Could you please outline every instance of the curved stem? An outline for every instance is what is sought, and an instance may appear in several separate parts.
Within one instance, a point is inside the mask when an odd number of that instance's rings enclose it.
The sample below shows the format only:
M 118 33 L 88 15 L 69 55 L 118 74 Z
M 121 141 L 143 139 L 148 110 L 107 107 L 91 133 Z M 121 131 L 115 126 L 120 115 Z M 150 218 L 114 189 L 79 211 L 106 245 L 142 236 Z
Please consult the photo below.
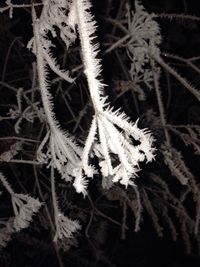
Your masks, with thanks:
M 50 97 L 50 96 L 47 89 L 46 75 L 45 70 L 46 63 L 44 59 L 44 58 L 40 41 L 39 27 L 39 23 L 38 21 L 33 14 L 33 28 L 34 32 L 35 44 L 37 59 L 37 70 L 39 83 L 40 89 L 43 105 L 49 126 L 52 128 L 50 129 L 55 129 L 54 116 L 54 114 L 51 108 Z M 33 11 L 32 13 L 34 13 L 34 9 Z

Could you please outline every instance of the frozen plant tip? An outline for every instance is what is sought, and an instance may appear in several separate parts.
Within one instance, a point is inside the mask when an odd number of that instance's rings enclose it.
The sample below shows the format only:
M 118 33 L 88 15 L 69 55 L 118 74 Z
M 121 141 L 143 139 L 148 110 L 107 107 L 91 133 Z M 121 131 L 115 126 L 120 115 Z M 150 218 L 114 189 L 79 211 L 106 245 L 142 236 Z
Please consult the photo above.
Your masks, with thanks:
M 10 217 L 8 221 L 6 222 L 1 222 L 0 220 L 0 225 L 2 224 L 6 226 L 0 229 L 0 246 L 4 247 L 11 238 L 12 234 L 21 230 L 25 228 L 30 227 L 29 226 L 33 219 L 33 217 L 39 210 L 42 204 L 39 200 L 32 197 L 26 194 L 18 194 L 14 192 L 11 186 L 4 175 L 3 175 L 0 170 L 0 180 L 5 189 L 7 190 L 11 197 L 12 205 L 14 213 L 14 217 Z
M 39 200 L 33 198 L 27 195 L 23 194 L 14 194 L 12 197 L 12 202 L 15 215 L 14 222 L 14 229 L 15 227 L 16 231 L 20 231 L 22 229 L 27 228 L 32 220 L 33 215 L 36 213 L 37 213 L 41 206 L 41 204 L 39 201 Z
M 98 44 L 93 45 L 94 34 L 96 27 L 96 23 L 89 10 L 91 6 L 88 0 L 74 0 L 76 13 L 76 22 L 81 44 L 82 55 L 84 66 L 84 71 L 86 75 L 91 98 L 95 111 L 88 136 L 85 145 L 82 156 L 83 169 L 87 176 L 91 176 L 91 166 L 88 165 L 89 159 L 94 154 L 99 157 L 101 170 L 102 175 L 108 179 L 112 179 L 112 182 L 119 182 L 127 187 L 130 184 L 135 185 L 130 179 L 135 177 L 137 172 L 139 169 L 139 162 L 146 160 L 151 161 L 154 157 L 155 149 L 152 147 L 153 139 L 148 130 L 142 130 L 137 127 L 137 123 L 131 123 L 126 115 L 119 111 L 113 112 L 106 100 L 104 92 L 104 84 L 99 80 L 99 76 L 101 73 L 101 67 L 100 60 L 96 58 L 98 51 Z M 74 184 L 75 188 L 81 189 L 80 183 L 83 181 L 80 177 L 76 177 Z M 133 140 L 138 142 L 137 146 L 133 145 Z

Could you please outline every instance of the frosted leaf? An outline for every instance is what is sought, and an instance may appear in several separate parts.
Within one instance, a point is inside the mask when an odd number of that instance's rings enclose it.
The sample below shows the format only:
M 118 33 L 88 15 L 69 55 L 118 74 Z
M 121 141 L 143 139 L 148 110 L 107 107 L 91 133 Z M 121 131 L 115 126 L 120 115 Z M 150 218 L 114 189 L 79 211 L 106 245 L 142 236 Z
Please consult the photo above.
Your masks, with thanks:
M 76 174 L 75 179 L 73 185 L 76 190 L 77 193 L 82 193 L 85 197 L 87 194 L 88 180 L 84 175 L 83 171 L 80 167 L 80 169 L 76 169 L 74 173 L 73 174 L 77 173 Z
M 27 195 L 21 194 L 14 194 L 12 197 L 12 202 L 15 215 L 14 221 L 13 223 L 16 230 L 16 231 L 20 231 L 22 229 L 27 228 L 32 220 L 33 215 L 36 213 L 37 213 L 41 206 L 41 204 L 39 201 L 39 200 L 33 198 Z
M 62 239 L 64 238 L 68 239 L 72 239 L 74 234 L 79 230 L 82 228 L 77 220 L 72 220 L 65 216 L 61 213 L 59 213 L 57 219 L 57 224 L 56 233 L 54 239 L 55 243 L 58 239 Z

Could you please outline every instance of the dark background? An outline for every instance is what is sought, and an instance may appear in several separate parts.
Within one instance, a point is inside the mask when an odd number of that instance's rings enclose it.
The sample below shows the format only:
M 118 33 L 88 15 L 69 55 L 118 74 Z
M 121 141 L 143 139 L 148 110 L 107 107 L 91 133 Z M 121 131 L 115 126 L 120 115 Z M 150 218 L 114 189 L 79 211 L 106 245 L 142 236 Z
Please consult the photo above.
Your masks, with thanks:
M 76 267 L 91 266 L 104 267 L 108 266 L 125 267 L 145 267 L 149 266 L 160 267 L 185 267 L 200 266 L 200 259 L 195 248 L 189 256 L 185 252 L 185 248 L 181 236 L 176 243 L 171 240 L 170 233 L 166 230 L 163 237 L 158 237 L 147 214 L 144 213 L 141 229 L 138 233 L 134 233 L 132 213 L 128 209 L 127 224 L 129 229 L 126 233 L 126 240 L 121 240 L 121 228 L 96 215 L 94 225 L 91 229 L 91 239 L 85 237 L 84 232 L 87 222 L 83 227 L 83 235 L 78 237 L 79 244 L 77 248 L 72 247 L 70 251 L 65 252 L 61 250 L 59 253 L 64 266 Z M 14 10 L 13 20 L 9 19 L 7 12 L 0 14 L 0 73 L 2 73 L 9 45 L 14 41 L 8 60 L 9 63 L 2 79 L 15 87 L 30 86 L 31 65 L 35 57 L 25 48 L 28 41 L 32 36 L 30 10 Z M 50 238 L 48 229 L 37 230 L 34 226 L 17 234 L 5 249 L 0 252 L 0 267 L 8 266 L 15 267 L 31 267 L 60 266 L 55 248 Z M 157 19 L 160 24 L 163 38 L 160 50 L 187 57 L 200 56 L 200 22 Z M 172 91 L 172 101 L 167 111 L 167 117 L 170 122 L 181 124 L 200 123 L 200 104 L 186 92 L 178 93 L 180 85 L 176 84 L 177 91 Z M 160 13 L 182 13 L 200 16 L 199 1 L 195 0 L 145 0 L 141 2 L 149 12 Z M 105 22 L 105 12 L 115 18 L 119 7 L 125 1 L 113 0 L 93 0 L 93 9 L 98 25 L 98 39 L 101 44 L 101 54 L 103 54 L 107 37 L 107 31 L 110 32 L 111 26 Z M 103 57 L 104 77 L 109 89 L 113 87 L 113 79 L 115 68 L 114 63 L 115 57 L 112 53 Z M 135 107 L 128 102 L 130 96 L 128 94 L 115 103 L 116 107 L 123 105 L 124 109 L 133 119 L 137 118 Z M 110 216 L 120 221 L 122 214 L 122 209 L 119 203 L 113 202 L 115 209 L 106 209 Z M 183 74 L 186 74 L 188 78 L 198 86 L 200 82 L 199 76 L 187 69 L 181 69 Z M 1 104 L 15 101 L 14 96 L 1 88 Z M 80 196 L 75 198 L 75 203 L 90 212 L 90 203 L 88 199 L 84 199 Z M 188 163 L 195 173 L 199 174 L 197 165 L 199 161 L 193 155 L 187 158 Z M 98 227 L 101 223 L 105 225 L 106 233 L 101 242 L 97 242 L 99 237 L 96 236 Z M 12 135 L 11 125 L 3 124 L 0 129 L 1 136 Z M 73 107 L 77 113 L 80 105 L 80 99 L 75 91 L 74 96 L 76 100 Z M 95 192 L 93 183 L 91 187 L 92 191 L 91 196 L 93 200 L 99 197 L 99 192 Z M 23 166 L 21 172 L 32 175 L 33 169 Z M 149 169 L 159 171 L 156 164 L 144 169 L 143 178 Z M 156 131 L 157 143 L 162 142 L 163 132 Z M 62 124 L 62 110 L 59 106 L 56 111 Z M 150 93 L 146 106 L 152 105 L 153 97 Z M 111 99 L 115 97 L 116 92 L 112 89 L 108 92 Z M 2 151 L 6 150 L 8 143 L 1 143 L 0 147 Z M 174 143 L 180 145 L 184 152 L 184 146 L 174 139 Z M 87 119 L 82 126 L 87 129 Z M 55 98 L 56 103 L 60 105 L 59 98 Z M 30 186 L 25 179 L 26 186 L 28 190 Z M 167 171 L 163 170 L 164 175 L 170 175 Z M 6 171 L 6 165 L 2 165 L 2 169 Z M 87 95 L 82 95 L 85 100 Z M 128 1 L 133 5 L 134 1 Z M 165 91 L 163 95 L 165 100 Z

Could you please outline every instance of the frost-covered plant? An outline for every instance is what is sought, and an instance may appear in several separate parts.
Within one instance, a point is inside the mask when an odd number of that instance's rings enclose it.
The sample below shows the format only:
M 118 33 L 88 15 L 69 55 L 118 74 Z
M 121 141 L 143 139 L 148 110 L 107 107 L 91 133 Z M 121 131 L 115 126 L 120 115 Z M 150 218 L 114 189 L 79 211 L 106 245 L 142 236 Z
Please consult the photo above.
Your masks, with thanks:
M 127 10 L 126 16 L 127 18 L 127 25 L 129 38 L 126 44 L 126 51 L 131 63 L 129 72 L 132 80 L 138 88 L 139 93 L 142 89 L 141 87 L 144 83 L 151 90 L 153 86 L 153 75 L 150 62 L 151 60 L 151 55 L 160 56 L 160 51 L 159 46 L 161 42 L 161 38 L 160 29 L 158 23 L 154 19 L 155 14 L 149 14 L 144 8 L 140 2 L 136 1 L 135 4 L 135 11 L 131 10 L 129 5 L 126 6 Z
M 42 13 L 38 16 L 34 4 L 32 7 L 33 37 L 29 42 L 27 47 L 35 54 L 36 59 L 38 82 L 44 110 L 39 109 L 38 102 L 29 105 L 30 100 L 24 93 L 22 88 L 17 89 L 17 105 L 15 109 L 10 109 L 7 117 L 1 117 L 1 120 L 17 119 L 14 128 L 16 133 L 20 134 L 20 125 L 23 119 L 32 123 L 37 116 L 41 121 L 46 120 L 47 126 L 47 132 L 37 151 L 37 162 L 51 168 L 51 189 L 54 212 L 55 230 L 54 241 L 56 242 L 62 239 L 73 239 L 73 234 L 81 228 L 78 221 L 70 219 L 61 212 L 57 199 L 54 175 L 54 168 L 58 171 L 63 179 L 68 182 L 72 181 L 76 191 L 86 195 L 88 182 L 87 178 L 92 178 L 97 172 L 96 168 L 90 164 L 90 160 L 95 156 L 99 159 L 99 165 L 103 179 L 102 184 L 103 188 L 111 188 L 115 182 L 119 182 L 126 186 L 135 184 L 133 180 L 139 170 L 139 163 L 146 160 L 148 162 L 154 160 L 155 152 L 153 145 L 153 138 L 147 129 L 139 130 L 138 121 L 134 123 L 120 110 L 114 111 L 107 99 L 104 90 L 105 85 L 101 79 L 101 62 L 97 57 L 99 45 L 93 43 L 95 36 L 96 23 L 90 11 L 91 5 L 88 0 L 75 0 L 71 1 L 57 0 L 43 1 Z M 52 51 L 54 45 L 52 40 L 57 36 L 58 32 L 67 50 L 79 35 L 82 58 L 92 104 L 94 109 L 94 113 L 89 131 L 83 148 L 77 145 L 74 138 L 62 129 L 55 115 L 53 98 L 50 94 L 49 68 L 62 79 L 70 83 L 74 81 L 68 71 L 61 69 Z M 24 194 L 16 194 L 7 181 L 4 175 L 0 173 L 0 180 L 10 194 L 14 213 L 14 217 L 9 219 L 0 233 L 1 246 L 5 245 L 10 239 L 13 233 L 28 227 L 34 214 L 39 210 L 41 203 L 36 199 Z M 4 152 L 1 156 L 1 161 L 10 162 L 16 156 L 22 147 L 22 142 L 16 142 L 10 151 Z M 16 5 L 12 5 L 11 1 L 6 1 L 7 6 L 11 9 L 10 16 L 12 16 L 13 7 L 20 7 Z M 23 111 L 22 102 L 23 97 L 28 105 Z M 137 145 L 133 144 L 137 140 Z
M 32 46 L 37 58 L 37 63 L 38 77 L 41 95 L 44 109 L 49 129 L 40 146 L 38 150 L 38 158 L 39 162 L 43 163 L 50 158 L 50 164 L 58 170 L 61 174 L 62 178 L 67 181 L 71 181 L 71 175 L 73 178 L 72 170 L 76 168 L 81 156 L 81 150 L 75 143 L 72 137 L 61 129 L 59 124 L 55 117 L 53 110 L 53 105 L 48 89 L 49 86 L 47 80 L 47 65 L 51 67 L 57 74 L 66 80 L 69 80 L 68 75 L 60 70 L 55 63 L 55 60 L 51 57 L 50 50 L 52 44 L 48 39 L 47 35 L 49 31 L 54 34 L 53 30 L 53 26 L 59 26 L 60 24 L 56 21 L 51 18 L 55 18 L 60 19 L 60 16 L 56 16 L 51 14 L 51 7 L 55 11 L 62 8 L 62 6 L 59 6 L 59 0 L 57 4 L 53 1 L 49 7 L 48 2 L 44 2 L 44 8 L 40 19 L 36 19 L 35 9 L 32 10 L 33 16 L 34 39 Z M 42 153 L 42 150 L 45 144 L 48 143 L 48 150 L 46 154 Z M 50 18 L 50 23 L 46 22 Z
M 22 88 L 19 88 L 17 91 L 16 96 L 17 104 L 18 105 L 13 108 L 10 108 L 8 114 L 7 112 L 7 116 L 3 117 L 0 116 L 0 121 L 5 120 L 17 120 L 14 126 L 14 129 L 17 134 L 21 133 L 20 132 L 22 121 L 24 120 L 31 123 L 37 118 L 41 121 L 43 120 L 44 114 L 43 109 L 38 107 L 40 102 L 39 102 L 31 103 L 31 102 L 29 98 L 25 95 Z M 27 106 L 23 111 L 22 105 L 22 101 L 25 100 L 27 105 Z
M 14 192 L 3 173 L 0 172 L 0 180 L 2 184 L 10 195 L 13 209 L 14 213 L 14 217 L 9 219 L 6 223 L 4 221 L 5 227 L 1 228 L 0 231 L 0 246 L 5 246 L 7 242 L 11 239 L 12 234 L 21 230 L 28 227 L 30 224 L 35 213 L 37 213 L 41 206 L 42 205 L 40 201 L 26 194 L 18 194 Z
M 119 182 L 123 184 L 127 187 L 130 184 L 135 184 L 129 180 L 135 177 L 138 169 L 139 162 L 144 160 L 151 161 L 154 157 L 154 148 L 152 148 L 153 139 L 147 130 L 141 130 L 137 127 L 137 123 L 131 123 L 126 115 L 118 110 L 114 112 L 107 101 L 104 91 L 104 84 L 99 78 L 101 70 L 100 60 L 96 58 L 98 51 L 98 45 L 93 46 L 92 42 L 95 29 L 95 22 L 88 10 L 91 7 L 88 1 L 75 1 L 78 30 L 81 42 L 82 54 L 85 72 L 87 79 L 91 98 L 95 113 L 92 121 L 91 126 L 82 155 L 83 170 L 88 177 L 92 176 L 91 169 L 88 163 L 91 156 L 91 152 L 95 150 L 95 146 L 98 146 L 98 153 L 96 154 L 100 159 L 100 163 L 102 175 L 108 179 L 112 179 L 113 182 Z M 81 176 L 76 178 L 74 183 L 77 191 L 81 191 L 85 190 Z M 118 157 L 118 161 L 115 167 L 113 167 L 111 152 Z M 139 146 L 134 146 L 132 143 L 131 137 L 139 142 Z
M 96 169 L 90 165 L 90 158 L 95 155 L 100 158 L 100 165 L 102 175 L 113 182 L 119 182 L 127 187 L 130 184 L 135 185 L 131 179 L 135 177 L 139 167 L 139 162 L 146 160 L 151 162 L 154 157 L 153 138 L 147 129 L 142 130 L 138 128 L 137 123 L 131 123 L 128 117 L 122 112 L 113 110 L 108 102 L 104 92 L 104 84 L 100 78 L 101 70 L 101 66 L 100 61 L 97 57 L 98 51 L 98 44 L 93 44 L 96 23 L 90 12 L 91 4 L 86 0 L 67 2 L 63 1 L 44 1 L 44 6 L 40 17 L 36 18 L 35 10 L 33 9 L 33 18 L 34 38 L 31 42 L 33 51 L 36 54 L 39 83 L 44 108 L 47 119 L 49 130 L 38 150 L 39 160 L 51 159 L 50 164 L 58 170 L 66 181 L 70 181 L 71 177 L 75 178 L 73 184 L 77 192 L 81 192 L 85 195 L 88 182 L 85 177 L 93 177 Z M 84 68 L 84 72 L 87 78 L 89 91 L 94 109 L 94 114 L 89 132 L 83 150 L 76 146 L 72 138 L 61 129 L 53 111 L 53 103 L 48 91 L 47 73 L 47 64 L 57 75 L 69 82 L 73 81 L 69 77 L 67 72 L 61 71 L 51 53 L 52 44 L 48 37 L 50 33 L 54 38 L 56 35 L 55 28 L 59 29 L 61 38 L 64 42 L 67 49 L 74 40 L 77 34 L 75 29 L 77 28 L 81 44 L 81 49 Z M 42 154 L 42 150 L 47 141 L 49 147 L 46 155 Z M 115 167 L 113 167 L 113 161 L 111 154 L 115 154 L 118 158 L 115 162 Z M 136 146 L 132 144 L 132 138 L 140 143 Z

